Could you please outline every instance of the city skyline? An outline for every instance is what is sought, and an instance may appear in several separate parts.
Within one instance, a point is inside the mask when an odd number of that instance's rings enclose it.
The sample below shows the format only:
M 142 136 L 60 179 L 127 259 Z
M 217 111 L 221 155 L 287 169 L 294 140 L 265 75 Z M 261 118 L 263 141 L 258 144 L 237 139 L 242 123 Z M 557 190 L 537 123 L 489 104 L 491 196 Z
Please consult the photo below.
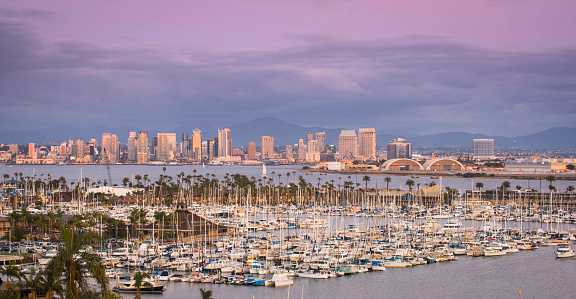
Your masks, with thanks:
M 79 3 L 64 1 L 31 1 L 0 4 L 1 69 L 0 98 L 5 114 L 0 123 L 2 130 L 36 130 L 50 126 L 129 126 L 166 132 L 194 121 L 199 126 L 223 127 L 261 116 L 281 117 L 303 125 L 330 128 L 357 128 L 367 126 L 397 134 L 435 134 L 454 130 L 503 136 L 518 136 L 555 127 L 573 126 L 576 103 L 575 81 L 576 39 L 572 28 L 576 27 L 576 3 L 567 0 L 539 1 L 447 0 L 442 2 L 410 1 L 403 3 L 380 1 L 293 1 L 201 3 L 182 1 L 168 3 L 145 3 L 130 1 L 98 3 Z

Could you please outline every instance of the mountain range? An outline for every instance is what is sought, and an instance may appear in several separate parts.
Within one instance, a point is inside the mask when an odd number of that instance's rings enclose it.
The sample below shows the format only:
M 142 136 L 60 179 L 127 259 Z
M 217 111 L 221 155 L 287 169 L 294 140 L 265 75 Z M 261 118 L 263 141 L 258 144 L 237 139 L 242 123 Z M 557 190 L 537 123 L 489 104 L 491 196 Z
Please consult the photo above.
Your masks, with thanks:
M 562 127 L 556 127 L 544 131 L 522 136 L 513 137 L 495 136 L 462 132 L 450 132 L 430 135 L 414 136 L 379 134 L 377 129 L 377 146 L 384 146 L 395 138 L 401 137 L 412 143 L 413 147 L 447 147 L 472 146 L 473 139 L 489 138 L 495 140 L 495 147 L 513 147 L 520 146 L 544 148 L 576 148 L 576 128 Z M 297 144 L 299 139 L 306 139 L 307 132 L 326 132 L 326 144 L 337 144 L 339 135 L 342 129 L 330 129 L 319 127 L 304 127 L 271 117 L 261 117 L 242 123 L 229 125 L 231 132 L 233 147 L 246 147 L 249 142 L 254 142 L 259 146 L 261 136 L 275 136 L 275 145 Z M 103 132 L 109 132 L 117 134 L 120 142 L 125 144 L 129 131 L 138 131 L 140 129 L 128 126 L 122 127 L 94 126 L 87 127 L 60 126 L 36 130 L 0 130 L 0 143 L 15 143 L 24 144 L 32 141 L 39 144 L 52 143 L 58 143 L 65 140 L 86 139 L 95 138 L 100 140 Z M 217 129 L 209 124 L 197 125 L 203 132 L 203 139 L 214 138 L 217 134 Z M 182 132 L 190 133 L 196 126 L 188 124 L 177 127 L 171 132 L 176 132 L 179 140 Z M 154 136 L 157 132 L 149 130 L 149 136 Z

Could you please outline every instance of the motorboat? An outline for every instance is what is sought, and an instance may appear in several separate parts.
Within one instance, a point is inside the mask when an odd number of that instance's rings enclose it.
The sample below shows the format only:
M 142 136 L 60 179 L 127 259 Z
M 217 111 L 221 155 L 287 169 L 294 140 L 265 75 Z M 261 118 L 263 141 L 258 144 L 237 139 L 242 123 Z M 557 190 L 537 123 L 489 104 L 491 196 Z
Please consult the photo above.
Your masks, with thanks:
M 565 244 L 561 244 L 557 249 L 555 253 L 557 258 L 565 258 L 574 257 L 575 255 L 574 251 L 572 249 L 569 245 Z

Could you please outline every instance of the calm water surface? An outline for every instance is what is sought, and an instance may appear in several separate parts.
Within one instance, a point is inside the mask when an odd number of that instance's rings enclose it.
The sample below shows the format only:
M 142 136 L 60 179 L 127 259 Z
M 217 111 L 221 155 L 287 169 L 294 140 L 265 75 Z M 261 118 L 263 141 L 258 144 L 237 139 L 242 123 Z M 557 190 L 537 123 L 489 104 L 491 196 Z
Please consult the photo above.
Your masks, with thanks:
M 243 174 L 249 178 L 253 176 L 259 180 L 262 175 L 262 166 L 241 166 L 237 165 L 221 166 L 184 165 L 180 166 L 166 166 L 166 172 L 162 171 L 164 166 L 130 165 L 110 165 L 113 183 L 120 185 L 124 177 L 131 179 L 138 174 L 142 176 L 148 174 L 150 181 L 157 181 L 162 173 L 168 175 L 176 180 L 179 173 L 183 172 L 187 175 L 193 175 L 196 169 L 196 175 L 214 174 L 217 178 L 222 179 L 227 174 Z M 458 189 L 462 191 L 473 188 L 477 182 L 482 182 L 485 189 L 492 189 L 498 187 L 506 180 L 510 182 L 512 190 L 518 185 L 524 188 L 531 188 L 539 190 L 548 191 L 548 182 L 544 180 L 499 179 L 479 178 L 472 179 L 462 178 L 450 178 L 433 179 L 429 177 L 411 178 L 407 176 L 375 175 L 369 175 L 371 179 L 368 183 L 368 187 L 377 187 L 381 188 L 386 186 L 384 177 L 389 176 L 393 179 L 389 184 L 389 188 L 400 188 L 405 190 L 409 189 L 405 184 L 407 180 L 412 180 L 423 187 L 427 183 L 434 182 L 443 186 L 448 186 L 453 189 Z M 31 176 L 35 174 L 37 178 L 43 174 L 42 178 L 46 179 L 49 173 L 53 179 L 64 175 L 68 182 L 79 181 L 82 173 L 82 177 L 87 177 L 94 181 L 103 181 L 107 179 L 106 168 L 102 165 L 66 165 L 62 166 L 46 165 L 1 165 L 0 174 L 8 174 L 21 173 L 25 176 Z M 270 178 L 275 171 L 274 177 L 276 184 L 280 180 L 284 185 L 288 182 L 297 181 L 300 175 L 307 181 L 316 186 L 319 178 L 322 183 L 333 181 L 334 186 L 343 185 L 346 180 L 358 183 L 364 188 L 363 174 L 357 175 L 333 174 L 321 175 L 317 172 L 307 176 L 300 166 L 295 165 L 283 166 L 267 166 L 267 173 Z M 576 186 L 576 182 L 563 180 L 552 183 L 560 191 L 565 191 L 569 185 Z M 289 178 L 286 174 L 291 173 Z M 282 175 L 278 179 L 278 174 Z
M 473 257 L 459 256 L 457 261 L 438 263 L 400 269 L 389 268 L 383 272 L 373 272 L 323 280 L 316 280 L 301 278 L 294 278 L 294 285 L 289 288 L 281 288 L 207 284 L 193 284 L 182 282 L 166 282 L 167 292 L 161 295 L 143 295 L 143 298 L 200 298 L 200 288 L 212 290 L 214 298 L 268 298 L 272 299 L 299 298 L 468 298 L 575 298 L 576 290 L 576 259 L 556 259 L 554 254 L 556 247 L 542 247 L 533 251 L 523 251 L 499 257 Z M 123 294 L 124 298 L 132 298 L 135 296 Z

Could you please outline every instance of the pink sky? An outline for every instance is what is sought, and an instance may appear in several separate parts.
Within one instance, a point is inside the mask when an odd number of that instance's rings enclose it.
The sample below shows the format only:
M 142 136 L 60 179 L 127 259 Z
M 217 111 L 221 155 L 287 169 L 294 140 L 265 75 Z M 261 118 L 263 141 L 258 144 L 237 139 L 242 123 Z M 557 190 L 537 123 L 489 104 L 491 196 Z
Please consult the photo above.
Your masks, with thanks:
M 350 1 L 344 0 L 288 1 L 272 0 L 264 1 L 246 0 L 218 1 L 153 1 L 147 0 L 125 1 L 31 1 L 23 0 L 4 4 L 13 8 L 45 9 L 56 13 L 50 20 L 40 19 L 36 27 L 37 32 L 46 37 L 60 39 L 80 39 L 108 45 L 125 45 L 160 44 L 216 47 L 225 49 L 282 47 L 296 43 L 290 34 L 325 34 L 351 39 L 369 39 L 392 38 L 414 34 L 441 35 L 489 47 L 523 49 L 534 49 L 576 46 L 575 30 L 576 26 L 576 0 L 458 0 Z

